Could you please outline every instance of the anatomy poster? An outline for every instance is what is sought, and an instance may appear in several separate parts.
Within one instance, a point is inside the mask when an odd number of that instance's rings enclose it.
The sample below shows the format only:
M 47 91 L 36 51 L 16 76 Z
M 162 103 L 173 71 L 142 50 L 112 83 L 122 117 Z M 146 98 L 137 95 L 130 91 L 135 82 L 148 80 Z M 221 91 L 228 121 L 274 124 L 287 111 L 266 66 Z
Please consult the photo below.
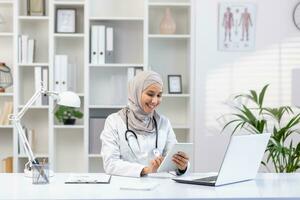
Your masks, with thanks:
M 242 51 L 253 50 L 255 46 L 255 23 L 256 7 L 254 4 L 236 3 L 221 3 L 219 6 L 219 15 L 218 40 L 219 50 L 226 51 Z

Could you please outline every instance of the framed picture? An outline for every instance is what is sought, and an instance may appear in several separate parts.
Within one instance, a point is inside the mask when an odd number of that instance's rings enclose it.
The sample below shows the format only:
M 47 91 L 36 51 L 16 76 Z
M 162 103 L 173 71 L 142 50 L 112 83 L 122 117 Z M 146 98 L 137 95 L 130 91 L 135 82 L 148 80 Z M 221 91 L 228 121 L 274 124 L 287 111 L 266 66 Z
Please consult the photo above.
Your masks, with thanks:
M 70 8 L 57 8 L 56 11 L 56 32 L 59 33 L 75 33 L 76 31 L 76 9 Z
M 219 13 L 218 36 L 218 46 L 219 50 L 224 51 L 249 51 L 254 50 L 255 46 L 255 33 L 256 11 L 256 5 L 249 3 L 224 3 L 219 3 Z
M 171 94 L 178 94 L 182 93 L 182 84 L 181 75 L 168 75 L 168 92 Z
M 44 16 L 46 15 L 45 6 L 45 0 L 27 0 L 27 15 L 32 16 Z

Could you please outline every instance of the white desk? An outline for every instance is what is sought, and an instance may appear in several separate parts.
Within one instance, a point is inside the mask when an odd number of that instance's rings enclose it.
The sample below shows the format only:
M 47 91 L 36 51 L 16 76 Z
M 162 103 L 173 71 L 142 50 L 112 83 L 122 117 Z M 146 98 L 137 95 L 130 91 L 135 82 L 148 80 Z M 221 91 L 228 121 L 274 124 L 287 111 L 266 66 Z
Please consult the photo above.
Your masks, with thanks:
M 223 186 L 215 187 L 181 184 L 168 179 L 148 178 L 130 178 L 113 176 L 111 180 L 110 184 L 63 184 L 68 174 L 56 174 L 50 180 L 50 184 L 44 185 L 33 185 L 30 178 L 26 178 L 23 174 L 0 174 L 0 199 L 222 199 L 226 198 L 243 199 L 293 199 L 300 199 L 300 173 L 295 174 L 258 174 L 256 180 Z M 143 191 L 121 190 L 119 189 L 121 185 L 125 185 L 130 181 L 145 182 L 152 181 L 159 182 L 159 186 L 150 191 Z M 193 174 L 201 177 L 204 174 Z

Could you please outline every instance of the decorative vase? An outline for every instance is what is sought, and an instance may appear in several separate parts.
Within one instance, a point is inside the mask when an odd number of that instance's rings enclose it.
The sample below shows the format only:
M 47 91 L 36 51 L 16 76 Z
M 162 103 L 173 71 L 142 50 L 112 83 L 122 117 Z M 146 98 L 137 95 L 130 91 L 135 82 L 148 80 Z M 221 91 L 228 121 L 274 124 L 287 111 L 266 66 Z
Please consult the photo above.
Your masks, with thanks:
M 76 119 L 75 119 L 69 118 L 71 119 L 64 119 L 63 121 L 64 125 L 74 125 L 76 121 Z
M 162 19 L 160 25 L 160 34 L 174 34 L 176 30 L 176 24 L 172 16 L 170 8 L 166 8 L 165 11 L 164 17 Z

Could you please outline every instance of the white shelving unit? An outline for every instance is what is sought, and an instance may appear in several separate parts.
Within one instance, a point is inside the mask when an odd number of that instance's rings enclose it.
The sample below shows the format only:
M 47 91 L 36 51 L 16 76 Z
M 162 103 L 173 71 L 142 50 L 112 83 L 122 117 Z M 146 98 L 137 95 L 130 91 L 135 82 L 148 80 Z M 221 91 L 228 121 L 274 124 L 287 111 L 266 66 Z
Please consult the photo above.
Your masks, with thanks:
M 15 73 L 15 69 L 14 54 L 15 50 L 14 46 L 15 30 L 15 23 L 14 25 L 15 20 L 13 14 L 15 9 L 15 5 L 13 1 L 7 1 L 0 1 L 0 14 L 3 21 L 0 25 L 0 62 L 4 62 L 7 66 L 11 67 L 12 73 Z M 2 160 L 14 156 L 14 144 L 13 129 L 12 125 L 0 125 L 0 161 L 2 164 Z M 5 102 L 14 102 L 15 99 L 14 94 L 15 91 L 13 87 L 9 87 L 5 93 L 0 93 L 0 113 L 2 114 Z M 2 172 L 1 163 L 0 165 L 0 173 Z
M 165 0 L 161 1 L 149 0 L 79 0 L 75 1 L 51 0 L 46 0 L 46 16 L 27 16 L 26 7 L 26 1 L 10 0 L 12 1 L 0 1 L 0 10 L 9 10 L 5 13 L 11 13 L 9 26 L 2 30 L 0 25 L 0 54 L 9 66 L 13 66 L 14 76 L 14 86 L 6 93 L 0 95 L 0 107 L 6 99 L 14 100 L 14 112 L 21 109 L 26 102 L 34 94 L 34 67 L 39 66 L 47 67 L 49 71 L 49 89 L 54 90 L 54 59 L 57 54 L 67 54 L 69 62 L 76 65 L 77 76 L 76 74 L 77 85 L 76 92 L 80 97 L 82 104 L 79 110 L 84 113 L 83 119 L 77 120 L 75 125 L 61 125 L 54 117 L 55 108 L 53 100 L 49 98 L 49 105 L 41 106 L 32 106 L 25 115 L 23 121 L 25 125 L 34 128 L 37 134 L 34 152 L 37 157 L 41 159 L 46 158 L 55 172 L 103 172 L 102 159 L 99 151 L 93 153 L 90 149 L 90 119 L 99 118 L 105 118 L 110 114 L 124 107 L 127 103 L 127 91 L 128 71 L 136 68 L 146 70 L 151 69 L 161 74 L 164 82 L 163 102 L 158 110 L 169 118 L 179 141 L 192 141 L 193 125 L 193 98 L 193 47 L 193 34 L 191 18 L 192 12 L 192 3 L 188 0 Z M 90 30 L 93 25 L 102 25 L 114 28 L 114 46 L 113 57 L 109 62 L 101 64 L 92 64 L 90 58 Z M 0 159 L 9 156 L 14 156 L 14 172 L 22 172 L 27 161 L 27 157 L 18 153 L 18 136 L 12 125 L 0 126 Z M 77 10 L 76 21 L 77 33 L 55 33 L 56 8 L 73 8 Z M 36 55 L 33 63 L 18 63 L 18 38 L 19 34 L 26 34 L 36 40 Z M 170 7 L 177 26 L 176 34 L 168 35 L 160 34 L 159 25 L 166 7 Z M 168 86 L 167 78 L 168 74 L 181 74 L 183 94 L 169 94 L 167 90 Z

